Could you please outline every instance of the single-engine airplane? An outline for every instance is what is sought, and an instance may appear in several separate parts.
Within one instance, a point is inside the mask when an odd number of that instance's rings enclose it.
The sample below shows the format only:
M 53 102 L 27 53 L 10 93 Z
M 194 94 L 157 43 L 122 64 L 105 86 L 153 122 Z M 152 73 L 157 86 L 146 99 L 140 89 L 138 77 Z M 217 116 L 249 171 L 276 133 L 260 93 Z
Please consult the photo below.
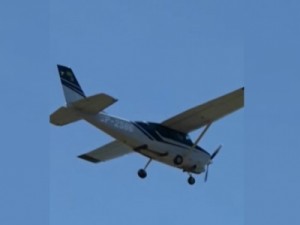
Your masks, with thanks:
M 205 181 L 207 180 L 208 174 L 208 168 L 212 161 L 218 153 L 222 146 L 220 146 L 211 154 L 206 151 L 198 145 L 200 141 L 213 122 L 243 107 L 244 105 L 244 87 L 195 107 L 166 120 L 161 123 L 134 121 L 129 121 L 112 116 L 102 111 L 118 100 L 106 94 L 102 93 L 86 97 L 71 68 L 61 65 L 57 65 L 67 106 L 62 106 L 50 115 L 50 122 L 55 125 L 62 126 L 82 119 L 98 128 L 114 138 L 115 140 L 103 146 L 79 156 L 78 157 L 93 163 L 97 163 L 110 160 L 134 152 L 139 153 L 149 159 L 143 169 L 138 170 L 138 176 L 144 179 L 147 175 L 146 170 L 152 159 L 179 169 L 189 174 L 188 183 L 192 186 L 195 182 L 194 174 L 199 174 L 205 172 Z M 188 133 L 200 128 L 204 128 L 196 140 L 193 143 Z

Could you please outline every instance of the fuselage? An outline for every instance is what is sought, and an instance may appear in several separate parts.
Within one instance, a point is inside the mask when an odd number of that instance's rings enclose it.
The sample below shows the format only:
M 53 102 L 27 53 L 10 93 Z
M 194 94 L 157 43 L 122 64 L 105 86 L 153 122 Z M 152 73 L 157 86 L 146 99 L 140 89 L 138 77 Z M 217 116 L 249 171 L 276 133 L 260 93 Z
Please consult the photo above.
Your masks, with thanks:
M 50 115 L 50 122 L 55 125 L 59 126 L 63 126 L 77 121 L 83 119 L 109 135 L 116 139 L 92 151 L 79 155 L 79 158 L 95 163 L 110 160 L 132 152 L 134 151 L 149 158 L 144 168 L 138 170 L 138 176 L 143 179 L 147 176 L 146 170 L 151 161 L 155 160 L 180 169 L 189 174 L 188 183 L 192 185 L 196 182 L 191 173 L 200 173 L 206 170 L 205 181 L 207 180 L 208 166 L 220 150 L 222 146 L 220 145 L 211 155 L 202 148 L 198 144 L 212 123 L 237 110 L 244 106 L 244 87 L 192 108 L 158 123 L 133 121 L 129 121 L 103 113 L 104 110 L 116 102 L 117 99 L 105 93 L 100 93 L 90 96 L 86 96 L 74 74 L 71 68 L 61 65 L 57 65 L 58 70 L 66 102 L 65 106 L 60 107 Z M 187 134 L 201 128 L 204 128 L 194 143 Z
M 86 121 L 123 143 L 131 147 L 135 151 L 149 158 L 159 161 L 168 165 L 182 169 L 185 171 L 199 174 L 204 171 L 205 166 L 210 162 L 210 154 L 200 147 L 198 146 L 193 147 L 193 143 L 187 134 L 174 130 L 156 123 L 142 122 L 135 122 L 129 121 L 102 113 L 95 115 L 80 114 Z M 179 155 L 183 158 L 183 162 L 179 165 L 174 164 L 174 158 Z

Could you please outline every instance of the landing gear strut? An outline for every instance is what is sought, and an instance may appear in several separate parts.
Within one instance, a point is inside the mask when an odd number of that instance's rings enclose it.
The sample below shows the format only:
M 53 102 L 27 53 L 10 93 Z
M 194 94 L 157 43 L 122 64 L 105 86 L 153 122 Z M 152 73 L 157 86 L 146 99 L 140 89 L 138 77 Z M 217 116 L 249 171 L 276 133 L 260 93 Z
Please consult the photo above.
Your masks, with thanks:
M 143 169 L 138 170 L 138 176 L 143 179 L 147 177 L 147 173 L 146 170 L 150 163 L 151 163 L 152 159 L 150 158 L 147 163 Z

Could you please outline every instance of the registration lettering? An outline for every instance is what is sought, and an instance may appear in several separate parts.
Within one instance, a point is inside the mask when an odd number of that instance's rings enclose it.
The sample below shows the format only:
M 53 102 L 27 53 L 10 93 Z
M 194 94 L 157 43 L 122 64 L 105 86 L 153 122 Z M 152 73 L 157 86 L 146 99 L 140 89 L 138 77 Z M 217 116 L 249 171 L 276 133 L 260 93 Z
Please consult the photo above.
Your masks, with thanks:
M 125 121 L 119 120 L 115 120 L 114 122 L 114 126 L 119 129 L 122 130 L 129 132 L 133 132 L 133 128 L 131 124 Z
M 120 130 L 122 130 L 128 132 L 133 132 L 133 125 L 125 121 L 121 120 L 108 117 L 103 117 L 102 119 L 101 117 L 101 122 L 108 124 L 111 126 L 112 126 Z

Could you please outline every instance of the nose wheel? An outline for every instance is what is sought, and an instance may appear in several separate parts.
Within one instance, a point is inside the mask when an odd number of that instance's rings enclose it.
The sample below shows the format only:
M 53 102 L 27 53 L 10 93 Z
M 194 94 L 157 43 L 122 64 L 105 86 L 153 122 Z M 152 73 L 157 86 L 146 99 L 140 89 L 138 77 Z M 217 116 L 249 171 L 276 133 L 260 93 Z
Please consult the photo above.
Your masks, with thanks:
M 151 163 L 152 159 L 150 158 L 143 169 L 139 169 L 138 172 L 138 176 L 142 179 L 143 179 L 147 177 L 147 173 L 146 170 L 150 163 Z
M 187 180 L 190 185 L 194 185 L 195 183 L 195 178 L 194 177 L 190 175 L 188 179 L 189 180 Z
M 188 174 L 189 176 L 187 180 L 188 184 L 193 185 L 195 184 L 196 180 L 195 179 L 189 171 Z

